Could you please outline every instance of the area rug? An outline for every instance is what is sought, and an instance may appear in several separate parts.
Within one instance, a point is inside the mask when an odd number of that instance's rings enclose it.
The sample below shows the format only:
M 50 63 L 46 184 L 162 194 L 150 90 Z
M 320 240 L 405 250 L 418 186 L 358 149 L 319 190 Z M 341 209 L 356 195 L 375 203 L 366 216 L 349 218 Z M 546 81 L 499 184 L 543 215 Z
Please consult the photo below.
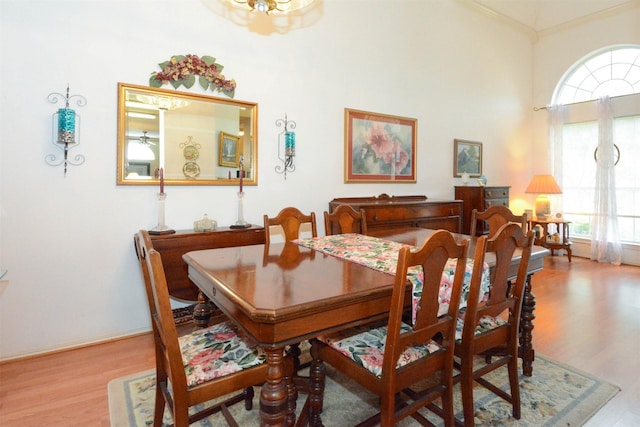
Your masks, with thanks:
M 474 390 L 476 426 L 580 426 L 620 391 L 619 387 L 571 367 L 537 354 L 532 377 L 521 376 L 522 419 L 518 420 L 511 417 L 511 405 L 477 385 Z M 111 381 L 108 386 L 111 427 L 132 427 L 152 425 L 155 379 L 153 371 L 146 371 Z M 351 426 L 377 412 L 379 405 L 377 397 L 371 394 L 327 365 L 327 378 L 322 419 L 325 426 L 331 427 Z M 253 411 L 246 411 L 243 404 L 235 404 L 230 410 L 240 426 L 259 426 L 259 390 L 257 386 Z M 508 390 L 507 368 L 488 373 L 488 378 L 504 390 Z M 226 422 L 220 414 L 215 414 L 193 426 L 227 426 Z M 463 419 L 459 390 L 457 386 L 454 394 L 457 418 Z M 427 418 L 438 425 L 442 424 L 441 419 L 425 411 Z M 411 418 L 401 421 L 400 426 L 420 425 Z M 303 405 L 307 395 L 301 394 L 298 403 L 298 411 Z M 164 422 L 171 425 L 171 418 L 166 411 Z

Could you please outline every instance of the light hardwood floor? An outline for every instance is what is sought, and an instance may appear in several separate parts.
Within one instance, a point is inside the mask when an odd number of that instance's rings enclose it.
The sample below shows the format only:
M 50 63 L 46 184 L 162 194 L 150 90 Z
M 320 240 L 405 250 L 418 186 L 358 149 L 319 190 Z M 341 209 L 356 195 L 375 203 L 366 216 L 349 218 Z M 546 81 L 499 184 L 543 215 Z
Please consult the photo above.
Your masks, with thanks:
M 619 385 L 623 390 L 587 423 L 586 427 L 613 426 L 640 426 L 640 267 L 606 265 L 575 257 L 568 263 L 566 256 L 547 257 L 544 270 L 533 277 L 534 292 L 537 298 L 534 344 L 536 352 L 566 363 Z M 59 426 L 109 426 L 107 384 L 111 379 L 152 368 L 154 364 L 152 335 L 146 334 L 112 342 L 64 352 L 0 364 L 0 427 Z

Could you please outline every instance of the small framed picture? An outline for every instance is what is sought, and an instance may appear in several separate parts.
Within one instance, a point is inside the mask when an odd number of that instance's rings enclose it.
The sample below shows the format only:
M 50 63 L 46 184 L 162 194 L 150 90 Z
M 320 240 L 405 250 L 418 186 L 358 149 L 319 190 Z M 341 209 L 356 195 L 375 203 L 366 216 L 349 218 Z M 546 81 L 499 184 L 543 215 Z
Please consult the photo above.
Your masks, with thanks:
M 232 167 L 238 167 L 241 153 L 241 148 L 238 143 L 240 137 L 224 132 L 220 132 L 219 153 L 218 162 L 219 166 Z
M 460 177 L 465 173 L 472 177 L 478 178 L 482 176 L 482 143 L 457 139 L 454 139 L 454 159 L 453 163 L 454 177 Z

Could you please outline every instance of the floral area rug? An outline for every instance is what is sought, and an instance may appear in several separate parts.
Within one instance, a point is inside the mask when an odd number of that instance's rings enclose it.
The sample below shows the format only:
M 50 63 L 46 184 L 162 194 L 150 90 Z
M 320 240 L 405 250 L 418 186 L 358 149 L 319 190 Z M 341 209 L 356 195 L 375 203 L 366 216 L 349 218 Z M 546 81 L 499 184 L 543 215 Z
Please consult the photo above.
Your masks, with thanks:
M 478 385 L 474 390 L 476 426 L 580 426 L 620 391 L 619 387 L 571 367 L 537 355 L 532 377 L 521 376 L 522 419 L 518 420 L 512 419 L 510 405 Z M 152 370 L 112 380 L 108 386 L 111 427 L 128 427 L 152 425 L 155 379 Z M 377 397 L 371 394 L 327 365 L 327 379 L 322 417 L 324 425 L 328 427 L 351 426 L 377 412 L 379 405 Z M 246 411 L 242 403 L 232 406 L 231 411 L 239 425 L 244 427 L 259 426 L 259 387 L 255 387 L 254 410 Z M 501 368 L 486 376 L 503 389 L 508 390 L 507 368 Z M 209 426 L 227 426 L 224 418 L 218 413 L 193 425 L 198 427 Z M 463 419 L 459 388 L 454 393 L 457 418 Z M 425 411 L 427 418 L 442 426 L 441 419 Z M 410 418 L 402 421 L 399 426 L 420 425 Z M 298 403 L 298 412 L 302 407 L 307 395 L 301 394 Z M 171 423 L 171 417 L 165 412 L 165 425 Z

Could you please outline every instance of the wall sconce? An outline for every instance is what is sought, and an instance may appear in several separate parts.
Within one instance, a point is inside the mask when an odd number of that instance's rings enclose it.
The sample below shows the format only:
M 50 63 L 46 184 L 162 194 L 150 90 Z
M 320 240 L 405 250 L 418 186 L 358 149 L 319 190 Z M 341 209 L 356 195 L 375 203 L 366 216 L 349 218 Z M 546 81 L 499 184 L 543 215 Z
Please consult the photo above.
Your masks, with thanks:
M 69 95 L 69 87 L 68 85 L 66 95 L 59 93 L 52 93 L 48 95 L 49 102 L 54 104 L 60 101 L 61 99 L 65 101 L 65 108 L 59 108 L 53 116 L 53 129 L 52 142 L 55 146 L 63 151 L 62 159 L 58 159 L 56 155 L 50 154 L 45 157 L 45 162 L 52 166 L 56 166 L 64 164 L 64 175 L 66 178 L 67 168 L 67 164 L 76 165 L 82 165 L 85 161 L 85 157 L 79 154 L 75 155 L 72 160 L 68 158 L 68 151 L 80 145 L 79 131 L 80 125 L 80 117 L 73 109 L 69 108 L 71 98 L 78 98 L 76 102 L 77 106 L 84 106 L 87 102 L 85 97 L 80 95 Z
M 277 173 L 283 173 L 286 181 L 286 173 L 295 171 L 295 166 L 293 163 L 293 158 L 295 155 L 295 132 L 292 130 L 296 128 L 296 123 L 287 119 L 287 115 L 285 113 L 285 119 L 276 119 L 276 127 L 283 127 L 283 131 L 278 136 L 278 157 L 283 163 L 283 165 L 277 165 L 275 169 Z M 285 156 L 281 156 L 283 152 Z

